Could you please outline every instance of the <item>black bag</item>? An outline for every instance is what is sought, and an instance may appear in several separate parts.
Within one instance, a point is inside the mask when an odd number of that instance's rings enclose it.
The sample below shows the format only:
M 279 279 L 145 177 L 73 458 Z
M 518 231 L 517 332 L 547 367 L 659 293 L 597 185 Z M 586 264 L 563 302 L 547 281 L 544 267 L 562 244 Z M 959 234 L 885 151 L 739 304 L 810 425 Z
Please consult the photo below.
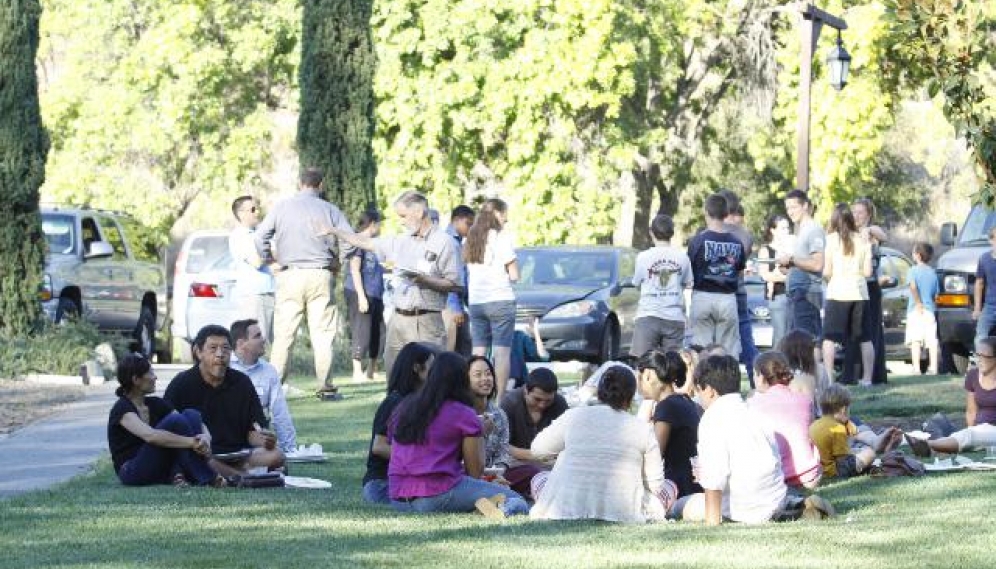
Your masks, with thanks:
M 278 472 L 269 472 L 261 474 L 248 474 L 240 476 L 233 476 L 230 480 L 230 485 L 241 488 L 255 488 L 278 487 L 285 487 L 285 482 L 282 474 Z
M 923 476 L 926 472 L 924 465 L 917 459 L 904 455 L 902 451 L 894 450 L 883 455 L 880 459 L 880 466 L 874 467 L 870 470 L 870 475 L 876 477 Z
M 929 434 L 931 440 L 947 437 L 957 430 L 954 425 L 943 413 L 937 412 L 922 424 L 922 430 Z

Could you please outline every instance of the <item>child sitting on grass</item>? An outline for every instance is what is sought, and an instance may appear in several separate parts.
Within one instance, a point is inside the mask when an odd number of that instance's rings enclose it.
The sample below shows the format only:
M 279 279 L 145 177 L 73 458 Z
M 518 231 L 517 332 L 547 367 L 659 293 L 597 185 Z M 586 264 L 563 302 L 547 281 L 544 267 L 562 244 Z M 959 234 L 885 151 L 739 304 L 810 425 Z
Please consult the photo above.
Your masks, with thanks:
M 846 388 L 838 384 L 832 384 L 825 389 L 820 398 L 822 417 L 814 422 L 810 427 L 810 435 L 819 450 L 824 474 L 824 478 L 847 478 L 856 476 L 866 472 L 878 454 L 887 452 L 897 447 L 902 439 L 902 431 L 895 427 L 889 427 L 879 434 L 866 427 L 859 428 L 850 420 L 849 411 L 851 396 Z

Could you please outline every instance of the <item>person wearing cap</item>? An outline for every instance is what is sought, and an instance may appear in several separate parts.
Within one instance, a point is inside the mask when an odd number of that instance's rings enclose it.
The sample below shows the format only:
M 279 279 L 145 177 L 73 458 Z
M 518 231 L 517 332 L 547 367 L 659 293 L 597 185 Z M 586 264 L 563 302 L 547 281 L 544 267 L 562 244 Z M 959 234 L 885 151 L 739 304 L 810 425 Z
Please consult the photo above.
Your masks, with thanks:
M 533 477 L 545 468 L 534 460 L 530 448 L 535 437 L 568 409 L 567 401 L 558 392 L 558 379 L 554 372 L 546 368 L 538 368 L 530 372 L 524 386 L 513 389 L 506 393 L 501 402 L 501 407 L 507 416 L 509 425 L 509 453 L 512 457 L 504 476 L 510 483 L 512 488 L 524 496 L 530 496 L 530 483 Z

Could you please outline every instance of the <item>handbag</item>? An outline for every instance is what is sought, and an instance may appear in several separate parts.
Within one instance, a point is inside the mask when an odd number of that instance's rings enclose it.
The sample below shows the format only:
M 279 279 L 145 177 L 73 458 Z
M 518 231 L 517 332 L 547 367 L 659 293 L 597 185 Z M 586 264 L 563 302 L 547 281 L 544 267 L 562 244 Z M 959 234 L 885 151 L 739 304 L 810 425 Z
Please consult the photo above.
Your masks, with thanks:
M 285 487 L 285 481 L 283 475 L 279 472 L 268 472 L 259 474 L 249 474 L 238 476 L 234 476 L 229 479 L 230 485 L 240 488 L 254 488 Z
M 894 450 L 883 455 L 880 459 L 880 465 L 872 467 L 870 471 L 870 475 L 876 477 L 923 476 L 926 472 L 924 465 L 919 460 L 905 455 L 902 451 Z

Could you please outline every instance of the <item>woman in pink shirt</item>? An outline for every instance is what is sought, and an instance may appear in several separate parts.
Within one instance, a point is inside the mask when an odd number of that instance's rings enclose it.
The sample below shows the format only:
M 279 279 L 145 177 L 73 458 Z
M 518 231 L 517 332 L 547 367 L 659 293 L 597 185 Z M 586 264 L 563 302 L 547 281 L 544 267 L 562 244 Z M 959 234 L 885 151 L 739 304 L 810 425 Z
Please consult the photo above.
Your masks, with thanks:
M 794 375 L 786 357 L 778 351 L 768 351 L 754 361 L 756 392 L 748 401 L 749 408 L 766 422 L 767 426 L 774 435 L 780 452 L 785 482 L 788 486 L 814 488 L 819 484 L 822 474 L 819 452 L 810 437 L 808 429 L 813 419 L 811 398 L 805 394 L 792 391 L 789 387 Z
M 473 398 L 468 381 L 468 366 L 463 357 L 453 352 L 444 352 L 435 358 L 423 389 L 402 402 L 391 421 L 389 432 L 392 450 L 388 473 L 391 502 L 396 510 L 410 512 L 470 512 L 476 509 L 488 517 L 502 518 L 506 516 L 528 513 L 529 507 L 520 495 L 506 487 L 481 480 L 484 469 L 484 448 L 481 422 L 473 408 Z

